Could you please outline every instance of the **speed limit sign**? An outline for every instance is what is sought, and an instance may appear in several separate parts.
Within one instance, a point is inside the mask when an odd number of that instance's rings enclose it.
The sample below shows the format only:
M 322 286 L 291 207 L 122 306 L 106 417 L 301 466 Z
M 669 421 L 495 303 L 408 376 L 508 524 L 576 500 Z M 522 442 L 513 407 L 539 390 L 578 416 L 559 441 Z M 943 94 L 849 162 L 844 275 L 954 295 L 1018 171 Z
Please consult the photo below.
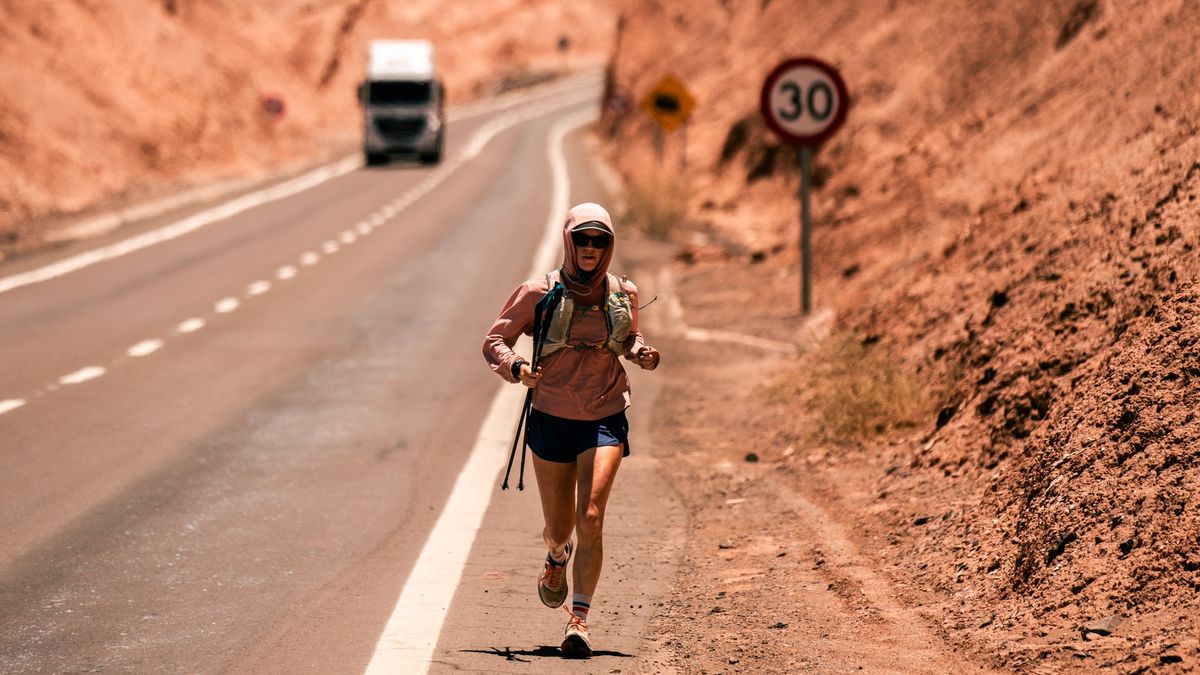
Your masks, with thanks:
M 771 71 L 763 84 L 760 102 L 762 115 L 767 126 L 786 143 L 800 146 L 798 155 L 800 172 L 800 249 L 801 315 L 810 315 L 812 305 L 811 260 L 811 221 L 809 199 L 809 188 L 811 180 L 813 147 L 832 136 L 845 121 L 849 100 L 844 81 L 834 68 L 814 57 L 788 59 Z
M 761 111 L 767 125 L 785 142 L 796 145 L 817 145 L 834 134 L 845 120 L 848 103 L 848 96 L 844 81 L 834 68 L 818 59 L 805 57 L 790 59 L 777 66 L 766 78 L 761 93 Z

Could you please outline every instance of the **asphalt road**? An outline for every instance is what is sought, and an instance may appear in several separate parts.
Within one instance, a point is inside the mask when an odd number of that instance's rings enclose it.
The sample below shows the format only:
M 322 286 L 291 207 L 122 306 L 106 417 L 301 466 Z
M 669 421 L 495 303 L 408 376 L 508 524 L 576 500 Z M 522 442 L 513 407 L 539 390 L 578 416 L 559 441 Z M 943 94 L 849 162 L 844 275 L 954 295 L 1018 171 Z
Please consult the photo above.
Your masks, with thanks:
M 248 208 L 171 239 L 52 278 L 0 292 L 0 672 L 364 672 L 405 583 L 473 447 L 499 385 L 478 354 L 482 335 L 509 292 L 528 273 L 551 210 L 549 132 L 561 119 L 595 109 L 599 83 L 593 75 L 455 114 L 449 130 L 446 162 L 439 167 L 354 168 L 291 196 Z M 536 492 L 506 493 L 493 497 L 437 639 L 430 670 L 538 671 L 553 654 L 566 615 L 539 607 L 532 585 L 542 553 Z M 654 647 L 644 637 L 646 621 L 672 574 L 682 518 L 647 451 L 623 466 L 609 523 L 608 597 L 597 596 L 597 660 L 575 666 L 581 670 L 636 672 L 639 655 Z M 55 251 L 0 264 L 0 283 L 160 229 L 218 205 L 203 204 Z M 564 139 L 570 203 L 606 200 L 575 131 Z M 655 389 L 652 379 L 638 377 L 634 427 L 645 429 Z

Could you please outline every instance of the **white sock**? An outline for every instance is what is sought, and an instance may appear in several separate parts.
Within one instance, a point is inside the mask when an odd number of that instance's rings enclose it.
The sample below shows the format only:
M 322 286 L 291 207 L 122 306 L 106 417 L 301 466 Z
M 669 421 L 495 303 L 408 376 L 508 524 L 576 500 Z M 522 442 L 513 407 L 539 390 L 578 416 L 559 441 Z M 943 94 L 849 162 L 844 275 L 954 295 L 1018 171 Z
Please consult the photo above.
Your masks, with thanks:
M 572 600 L 572 614 L 586 621 L 590 608 L 592 599 L 592 595 L 587 595 L 579 593 L 574 593 Z

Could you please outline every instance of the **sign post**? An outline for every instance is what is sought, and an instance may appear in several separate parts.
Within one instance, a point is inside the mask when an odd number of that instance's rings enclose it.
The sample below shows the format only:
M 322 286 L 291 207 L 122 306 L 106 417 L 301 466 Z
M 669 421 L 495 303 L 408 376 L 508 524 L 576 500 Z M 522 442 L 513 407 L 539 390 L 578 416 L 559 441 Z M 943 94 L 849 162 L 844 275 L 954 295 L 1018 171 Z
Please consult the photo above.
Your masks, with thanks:
M 565 34 L 560 36 L 557 44 L 559 52 L 563 55 L 563 71 L 570 71 L 570 63 L 569 52 L 571 44 L 570 38 Z
M 813 148 L 833 135 L 845 121 L 849 99 L 844 81 L 834 67 L 814 58 L 792 58 L 781 63 L 767 76 L 761 92 L 760 109 L 767 126 L 784 142 L 799 147 L 801 180 L 800 199 L 801 315 L 811 314 L 811 261 L 809 189 L 811 178 Z
M 662 132 L 669 133 L 682 125 L 683 129 L 681 135 L 682 144 L 681 153 L 681 165 L 686 169 L 686 123 L 695 105 L 695 99 L 680 80 L 669 72 L 658 83 L 642 100 L 642 107 L 658 124 Z M 661 139 L 656 147 L 661 162 L 662 156 Z

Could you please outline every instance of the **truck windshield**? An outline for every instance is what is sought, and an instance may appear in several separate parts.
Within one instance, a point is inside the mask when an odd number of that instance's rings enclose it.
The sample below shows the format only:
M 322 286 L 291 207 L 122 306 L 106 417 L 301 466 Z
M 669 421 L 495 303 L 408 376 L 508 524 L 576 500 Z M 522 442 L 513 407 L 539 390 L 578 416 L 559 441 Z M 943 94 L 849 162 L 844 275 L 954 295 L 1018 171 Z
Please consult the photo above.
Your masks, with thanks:
M 369 83 L 369 103 L 390 104 L 413 104 L 428 103 L 431 98 L 431 86 L 429 82 L 394 81 L 379 81 Z

